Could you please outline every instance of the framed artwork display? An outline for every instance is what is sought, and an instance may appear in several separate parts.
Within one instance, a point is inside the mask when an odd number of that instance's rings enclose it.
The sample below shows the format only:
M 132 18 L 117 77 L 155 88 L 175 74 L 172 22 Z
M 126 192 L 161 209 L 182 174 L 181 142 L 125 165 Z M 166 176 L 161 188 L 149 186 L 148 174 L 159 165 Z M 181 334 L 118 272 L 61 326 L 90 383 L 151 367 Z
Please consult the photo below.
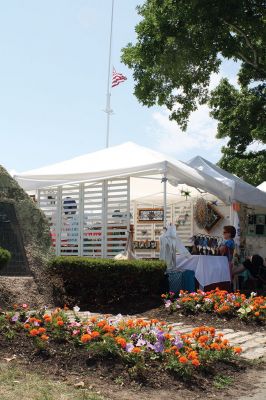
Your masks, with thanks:
M 252 214 L 248 216 L 247 235 L 256 237 L 257 236 L 261 236 L 266 237 L 266 214 Z
M 265 225 L 265 215 L 257 215 L 256 218 L 256 225 Z
M 146 209 L 138 209 L 138 222 L 144 223 L 159 222 L 163 222 L 164 220 L 164 209 L 162 208 L 152 208 L 148 209 L 144 208 Z
M 149 241 L 150 240 L 147 240 L 143 241 L 134 241 L 133 244 L 133 248 L 136 250 L 143 249 L 156 250 L 158 246 L 158 242 L 153 240 Z
M 207 206 L 208 210 L 208 220 L 206 225 L 205 228 L 208 231 L 206 232 L 210 232 L 215 225 L 223 218 L 221 214 L 210 204 L 208 202 Z

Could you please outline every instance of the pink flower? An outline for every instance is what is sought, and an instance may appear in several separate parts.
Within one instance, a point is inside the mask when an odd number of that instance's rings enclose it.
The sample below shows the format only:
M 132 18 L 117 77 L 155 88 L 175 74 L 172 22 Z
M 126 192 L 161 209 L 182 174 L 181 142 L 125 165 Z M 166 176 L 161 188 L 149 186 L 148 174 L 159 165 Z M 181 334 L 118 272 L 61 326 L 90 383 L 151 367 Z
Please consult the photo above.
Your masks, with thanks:
M 80 332 L 80 330 L 73 330 L 72 335 L 75 336 L 79 334 Z

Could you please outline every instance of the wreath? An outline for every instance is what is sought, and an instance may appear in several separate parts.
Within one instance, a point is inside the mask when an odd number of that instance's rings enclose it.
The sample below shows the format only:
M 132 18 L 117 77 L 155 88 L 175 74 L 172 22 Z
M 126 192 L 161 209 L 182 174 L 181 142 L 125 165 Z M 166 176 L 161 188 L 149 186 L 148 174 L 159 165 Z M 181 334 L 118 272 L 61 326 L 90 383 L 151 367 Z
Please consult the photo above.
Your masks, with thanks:
M 199 228 L 204 229 L 208 224 L 209 217 L 208 212 L 208 207 L 207 202 L 202 198 L 198 198 L 200 199 L 197 199 L 194 209 L 194 216 L 196 223 Z

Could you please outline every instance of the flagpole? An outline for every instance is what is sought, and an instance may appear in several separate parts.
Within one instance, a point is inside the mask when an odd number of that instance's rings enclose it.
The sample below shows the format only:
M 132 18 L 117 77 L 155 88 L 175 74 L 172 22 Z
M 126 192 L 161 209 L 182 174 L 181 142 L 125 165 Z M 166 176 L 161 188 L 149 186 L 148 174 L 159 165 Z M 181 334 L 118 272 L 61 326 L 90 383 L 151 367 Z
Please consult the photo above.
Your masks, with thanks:
M 111 21 L 110 33 L 109 50 L 108 71 L 107 88 L 106 105 L 106 109 L 104 110 L 107 116 L 106 137 L 106 148 L 110 147 L 109 146 L 109 141 L 110 121 L 110 117 L 113 111 L 112 112 L 111 105 L 111 90 L 110 86 L 111 66 L 112 45 L 113 25 L 114 4 L 114 0 L 112 0 Z

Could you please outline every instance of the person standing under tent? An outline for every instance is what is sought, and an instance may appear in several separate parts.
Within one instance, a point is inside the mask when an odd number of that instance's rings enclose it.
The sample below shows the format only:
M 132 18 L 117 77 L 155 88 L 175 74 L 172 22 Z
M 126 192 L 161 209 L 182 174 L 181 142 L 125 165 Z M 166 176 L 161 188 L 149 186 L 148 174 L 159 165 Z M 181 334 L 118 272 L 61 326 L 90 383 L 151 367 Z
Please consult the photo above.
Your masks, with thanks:
M 235 244 L 234 239 L 236 235 L 236 230 L 234 226 L 228 225 L 229 226 L 224 226 L 223 231 L 223 235 L 224 239 L 221 244 L 219 248 L 219 254 L 227 257 L 229 264 L 231 280 L 232 280 L 233 259 L 234 252 L 235 248 Z

